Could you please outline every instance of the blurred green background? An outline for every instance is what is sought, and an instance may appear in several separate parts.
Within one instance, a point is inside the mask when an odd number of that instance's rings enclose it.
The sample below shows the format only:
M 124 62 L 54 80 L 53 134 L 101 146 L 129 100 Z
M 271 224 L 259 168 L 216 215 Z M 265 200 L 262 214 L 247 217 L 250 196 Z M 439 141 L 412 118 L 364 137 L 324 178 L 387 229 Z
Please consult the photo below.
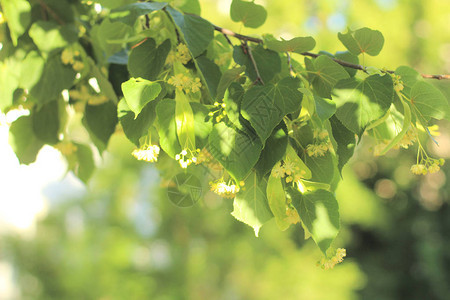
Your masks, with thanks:
M 299 226 L 280 233 L 273 220 L 263 227 L 257 239 L 251 228 L 231 217 L 232 200 L 214 198 L 209 193 L 192 208 L 178 208 L 170 202 L 153 165 L 136 161 L 130 154 L 134 147 L 123 136 L 116 134 L 109 144 L 109 152 L 101 161 L 100 168 L 86 188 L 70 175 L 47 184 L 43 191 L 46 208 L 35 223 L 20 229 L 2 224 L 0 237 L 0 299 L 268 299 L 450 299 L 450 227 L 449 186 L 446 179 L 450 174 L 449 162 L 437 173 L 419 177 L 412 175 L 408 169 L 415 161 L 416 147 L 403 151 L 393 150 L 384 157 L 374 158 L 371 152 L 372 143 L 367 136 L 359 146 L 357 153 L 345 170 L 337 192 L 343 227 L 334 246 L 347 248 L 347 259 L 332 270 L 325 271 L 315 265 L 322 256 L 311 240 L 304 240 L 304 233 Z M 245 34 L 271 33 L 276 37 L 290 38 L 296 36 L 312 35 L 317 41 L 317 50 L 332 52 L 345 49 L 337 40 L 337 32 L 364 27 L 381 30 L 385 38 L 385 48 L 377 58 L 366 57 L 365 64 L 393 69 L 401 65 L 409 65 L 423 73 L 450 74 L 450 1 L 434 0 L 327 0 L 255 1 L 268 9 L 268 20 L 262 28 L 250 30 L 230 21 L 228 15 L 230 1 L 202 0 L 202 16 L 215 24 Z M 429 142 L 428 148 L 433 157 L 449 159 L 450 155 L 450 124 L 440 123 L 439 147 Z M 450 98 L 450 82 L 434 82 L 445 94 Z M 8 175 L 2 174 L 2 181 L 8 185 Z M 59 160 L 54 152 L 52 159 Z M 12 199 L 2 198 L 4 203 Z

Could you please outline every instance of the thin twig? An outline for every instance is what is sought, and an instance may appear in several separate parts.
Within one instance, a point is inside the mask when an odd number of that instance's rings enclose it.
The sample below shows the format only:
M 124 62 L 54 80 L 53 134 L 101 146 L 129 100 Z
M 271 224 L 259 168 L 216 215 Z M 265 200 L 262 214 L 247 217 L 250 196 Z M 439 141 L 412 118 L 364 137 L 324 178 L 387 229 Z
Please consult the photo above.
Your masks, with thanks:
M 52 8 L 51 8 L 42 0 L 38 0 L 39 3 L 41 7 L 47 11 L 60 25 L 65 25 L 65 23 Z
M 264 84 L 264 83 L 259 72 L 259 70 L 257 66 L 256 62 L 254 59 L 251 48 L 248 46 L 247 41 L 244 41 L 243 44 L 248 53 L 248 55 L 254 67 L 257 77 L 255 81 L 255 85 L 258 80 L 263 86 Z
M 248 36 L 236 33 L 230 30 L 214 25 L 213 25 L 215 30 L 222 33 L 226 36 L 231 36 L 236 38 L 245 42 L 249 41 L 255 43 L 262 44 L 264 40 L 257 38 Z M 335 62 L 345 67 L 360 70 L 364 72 L 367 72 L 365 67 L 361 65 L 348 62 L 344 61 L 334 58 L 332 58 Z M 428 79 L 446 80 L 450 80 L 450 75 L 441 75 L 421 74 L 422 77 Z M 304 52 L 299 54 L 303 55 L 316 58 L 321 54 L 316 54 L 311 52 Z M 392 70 L 382 70 L 382 72 L 393 74 L 395 72 Z

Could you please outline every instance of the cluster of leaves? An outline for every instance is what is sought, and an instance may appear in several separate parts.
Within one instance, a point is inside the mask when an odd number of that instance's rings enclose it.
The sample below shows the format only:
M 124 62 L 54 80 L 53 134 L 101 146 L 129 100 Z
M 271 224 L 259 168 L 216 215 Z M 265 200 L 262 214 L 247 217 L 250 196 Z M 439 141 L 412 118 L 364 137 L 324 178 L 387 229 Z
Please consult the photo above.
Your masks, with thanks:
M 337 35 L 347 52 L 311 54 L 316 42 L 312 37 L 297 37 L 290 40 L 280 40 L 265 34 L 262 39 L 243 36 L 222 30 L 199 16 L 201 8 L 195 0 L 185 1 L 180 5 L 161 2 L 38 0 L 0 0 L 4 22 L 1 26 L 0 109 L 4 112 L 19 110 L 24 114 L 10 125 L 10 142 L 21 163 L 32 163 L 44 144 L 56 147 L 67 159 L 69 167 L 85 183 L 94 171 L 94 149 L 102 154 L 114 132 L 123 133 L 137 148 L 137 158 L 156 162 L 163 174 L 170 177 L 181 171 L 194 173 L 207 181 L 214 180 L 212 190 L 223 196 L 234 198 L 234 217 L 254 228 L 256 235 L 263 224 L 274 217 L 281 230 L 299 222 L 325 254 L 339 230 L 339 209 L 334 194 L 343 166 L 352 157 L 355 145 L 365 133 L 380 141 L 382 154 L 404 142 L 405 137 L 416 137 L 418 130 L 426 130 L 431 119 L 449 118 L 450 112 L 445 97 L 410 67 L 399 67 L 394 73 L 371 67 L 358 66 L 360 56 L 380 54 L 385 40 L 379 31 L 364 28 Z M 231 19 L 253 29 L 262 26 L 267 16 L 266 9 L 252 2 L 233 0 L 230 11 Z

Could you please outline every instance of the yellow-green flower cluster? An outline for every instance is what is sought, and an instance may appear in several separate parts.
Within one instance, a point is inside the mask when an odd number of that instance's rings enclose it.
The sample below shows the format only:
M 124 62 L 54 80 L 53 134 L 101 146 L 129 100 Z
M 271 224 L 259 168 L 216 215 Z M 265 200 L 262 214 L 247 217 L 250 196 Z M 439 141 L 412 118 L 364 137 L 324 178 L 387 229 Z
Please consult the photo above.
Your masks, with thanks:
M 236 184 L 224 183 L 226 182 L 222 180 L 224 179 L 220 179 L 214 182 L 210 182 L 210 190 L 222 197 L 227 198 L 234 198 L 239 191 L 240 190 L 240 186 Z
M 78 147 L 71 142 L 67 141 L 61 141 L 53 147 L 60 151 L 62 155 L 68 156 L 76 152 Z
M 150 146 L 145 146 L 141 148 L 137 149 L 135 149 L 132 153 L 132 154 L 135 158 L 139 160 L 143 160 L 149 162 L 156 162 L 159 154 L 160 152 L 160 147 L 157 145 L 148 145 Z
M 315 130 L 314 133 L 314 140 L 315 140 L 313 144 L 309 144 L 306 148 L 306 152 L 309 156 L 314 157 L 324 156 L 326 153 L 331 147 L 327 130 Z
M 299 170 L 301 169 L 297 166 L 296 166 L 294 162 L 287 160 L 286 160 L 282 162 L 277 162 L 273 168 L 271 174 L 276 178 L 285 178 L 285 179 L 287 183 L 294 181 L 298 181 L 303 178 L 307 171 L 303 170 Z
M 226 104 L 224 103 L 220 103 L 216 101 L 214 104 L 214 108 L 207 114 L 212 117 L 215 116 L 215 120 L 217 123 L 221 121 L 227 114 L 225 110 Z
M 196 77 L 193 79 L 185 74 L 181 73 L 170 77 L 167 82 L 180 90 L 184 90 L 187 93 L 195 93 L 199 91 L 202 86 L 201 81 L 200 83 L 200 78 Z
M 286 208 L 286 213 L 288 221 L 292 224 L 296 224 L 300 222 L 300 218 L 298 213 L 296 209 L 291 205 L 287 205 Z
M 189 155 L 187 149 L 183 149 L 180 153 L 175 156 L 175 158 L 178 162 L 179 161 L 180 166 L 185 169 L 190 165 L 197 162 L 197 157 L 190 151 Z M 200 149 L 197 149 L 197 153 L 199 150 Z
M 392 74 L 394 75 L 391 75 L 393 80 L 394 86 L 394 90 L 398 92 L 402 91 L 404 88 L 403 81 L 402 83 L 401 76 L 399 75 Z
M 400 147 L 408 150 L 409 146 L 413 145 L 417 138 L 417 135 L 414 130 L 410 129 L 409 129 L 396 146 L 398 149 Z
M 166 63 L 170 64 L 176 61 L 180 61 L 183 65 L 184 64 L 188 63 L 191 59 L 191 58 L 188 47 L 184 44 L 180 43 L 181 44 L 178 44 L 176 52 L 170 51 L 169 55 L 167 56 Z
M 345 256 L 346 258 L 346 249 L 342 248 L 338 248 L 336 251 L 336 255 L 329 259 L 325 258 L 324 258 L 318 263 L 324 270 L 325 268 L 325 270 L 334 268 L 335 265 L 342 262 L 344 258 Z
M 73 69 L 78 72 L 82 71 L 84 68 L 84 63 L 81 61 L 76 59 L 78 58 L 79 60 L 80 53 L 78 50 L 74 50 L 70 48 L 66 48 L 62 51 L 61 55 L 61 59 L 63 63 L 67 65 L 71 64 Z
M 82 85 L 79 90 L 70 90 L 69 93 L 70 97 L 73 99 L 79 100 L 83 102 L 87 102 L 91 105 L 99 105 L 108 101 L 107 97 L 103 95 L 91 95 L 89 91 L 87 87 L 88 86 Z
M 420 163 L 412 165 L 410 170 L 413 174 L 420 175 L 425 175 L 428 173 L 435 173 L 439 171 L 440 170 L 440 166 L 444 165 L 445 161 L 444 159 L 436 159 L 428 158 L 426 159 L 421 161 Z
M 212 170 L 220 171 L 224 169 L 223 168 L 221 164 L 215 160 L 213 156 L 208 152 L 206 148 L 203 148 L 201 151 L 197 150 L 198 153 L 197 160 L 195 163 L 195 164 L 199 164 L 204 163 Z

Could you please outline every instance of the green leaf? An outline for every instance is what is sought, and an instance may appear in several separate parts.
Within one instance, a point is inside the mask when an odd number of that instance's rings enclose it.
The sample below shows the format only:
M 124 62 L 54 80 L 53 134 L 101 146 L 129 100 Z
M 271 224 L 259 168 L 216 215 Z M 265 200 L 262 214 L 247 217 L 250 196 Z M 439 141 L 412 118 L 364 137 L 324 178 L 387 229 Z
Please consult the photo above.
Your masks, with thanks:
M 33 163 L 36 159 L 37 155 L 44 144 L 45 143 L 38 139 L 34 133 L 32 117 L 30 116 L 22 116 L 12 123 L 9 129 L 9 143 L 15 153 L 21 164 L 28 164 Z
M 321 97 L 315 94 L 314 93 L 315 110 L 319 118 L 323 121 L 327 120 L 336 113 L 336 104 L 334 101 L 324 98 Z
M 333 194 L 325 190 L 316 190 L 312 192 L 307 192 L 302 195 L 296 188 L 289 188 L 289 193 L 292 198 L 292 203 L 298 212 L 303 224 L 311 234 L 312 237 L 321 250 L 326 255 L 327 250 L 339 232 L 340 224 L 338 203 Z
M 326 183 L 332 183 L 335 178 L 335 163 L 333 159 L 333 155 L 329 151 L 323 156 L 319 156 L 317 157 L 305 155 L 305 163 L 310 170 L 312 174 L 311 181 Z M 309 178 L 304 177 L 307 179 Z
M 131 78 L 122 84 L 122 89 L 126 103 L 127 102 L 128 107 L 135 113 L 135 118 L 139 115 L 144 106 L 151 101 L 157 98 L 160 93 L 162 89 L 160 84 L 157 82 L 153 82 L 140 78 Z
M 331 123 L 333 137 L 337 144 L 336 152 L 338 159 L 338 168 L 341 173 L 343 167 L 353 155 L 356 143 L 355 134 L 347 129 L 339 120 L 335 115 L 330 120 L 330 125 Z
M 182 91 L 176 89 L 175 99 L 176 103 L 175 116 L 178 140 L 181 146 L 182 150 L 188 150 L 195 151 L 196 148 L 195 143 L 194 115 L 191 107 L 189 103 L 188 96 Z
M 195 143 L 197 148 L 201 149 L 206 146 L 208 142 L 208 138 L 211 132 L 212 128 L 212 123 L 211 119 L 207 119 L 209 110 L 206 106 L 199 103 L 194 102 L 190 102 L 194 116 L 195 139 Z
M 109 15 L 109 18 L 113 21 L 119 21 L 128 25 L 133 26 L 139 17 L 150 13 L 154 11 L 160 10 L 167 6 L 167 3 L 163 2 L 145 2 L 143 3 L 134 3 L 123 6 L 113 9 Z
M 240 0 L 233 0 L 231 4 L 230 11 L 230 15 L 231 19 L 235 22 L 242 22 L 245 27 L 254 28 L 259 27 L 265 23 L 267 16 L 267 12 L 264 7 L 253 2 L 249 2 Z
M 175 101 L 171 99 L 164 99 L 160 101 L 156 107 L 156 112 L 158 119 L 158 132 L 160 140 L 160 146 L 170 157 L 175 158 L 175 155 L 181 153 L 181 147 L 177 137 L 177 128 L 175 118 Z
M 270 84 L 263 86 L 255 86 L 251 88 L 245 93 L 241 106 L 241 115 L 250 122 L 263 143 L 269 137 L 273 130 L 280 122 L 287 113 L 293 112 L 299 109 L 303 95 L 297 90 L 299 87 L 299 80 L 290 77 L 286 77 L 275 84 Z
M 358 55 L 361 53 L 366 53 L 372 56 L 378 55 L 383 47 L 384 43 L 384 38 L 381 32 L 377 30 L 372 30 L 366 27 L 359 29 L 355 31 L 348 29 L 347 33 L 343 34 L 338 32 L 338 38 L 347 49 L 354 55 Z
M 275 52 L 271 50 L 266 49 L 261 45 L 259 45 L 252 49 L 252 53 L 262 79 L 264 83 L 268 83 L 275 75 L 281 71 L 281 61 L 279 55 Z M 252 81 L 256 81 L 257 77 L 254 65 L 248 55 L 249 54 L 244 53 L 242 46 L 234 46 L 233 58 L 239 65 L 247 67 L 245 71 L 247 75 Z
M 90 136 L 100 153 L 106 150 L 108 142 L 112 134 L 114 133 L 116 125 L 118 121 L 117 114 L 117 107 L 110 101 L 99 105 L 86 105 L 85 110 L 85 114 L 83 118 L 83 123 L 89 132 Z
M 309 179 L 312 177 L 312 173 L 310 169 L 308 167 L 298 155 L 294 149 L 290 144 L 287 145 L 286 154 L 286 160 L 291 162 L 296 166 L 294 167 L 298 167 L 298 172 L 303 175 L 301 176 L 305 179 Z
M 401 92 L 408 96 L 406 97 L 410 97 L 411 89 L 417 81 L 422 81 L 423 79 L 419 73 L 415 70 L 409 67 L 405 66 L 400 66 L 395 70 L 395 74 L 400 76 L 403 83 L 404 88 Z
M 6 107 L 7 108 L 13 104 L 13 97 L 14 93 L 17 88 L 19 83 L 19 79 L 14 75 L 14 69 L 17 64 L 12 59 L 8 59 L 3 62 L 0 61 L 0 110 L 5 111 Z
M 311 50 L 315 48 L 316 42 L 312 37 L 308 36 L 309 37 L 296 37 L 290 40 L 283 40 L 281 41 L 269 39 L 265 39 L 264 42 L 268 49 L 278 52 L 293 52 L 301 54 L 301 53 L 306 52 Z
M 14 46 L 17 46 L 17 42 L 19 37 L 25 32 L 29 25 L 31 21 L 31 6 L 29 2 L 25 0 L 1 0 L 0 3 L 2 8 L 2 12 L 7 22 L 9 29 L 11 38 Z
M 183 2 L 179 4 L 179 0 L 177 3 L 178 4 L 177 7 L 184 12 L 187 13 L 199 15 L 201 14 L 201 9 L 200 5 L 199 0 L 183 0 Z
M 192 15 L 183 14 L 169 6 L 167 10 L 172 17 L 175 23 L 181 32 L 191 53 L 194 58 L 198 56 L 205 51 L 209 44 L 212 40 L 214 36 L 214 29 L 211 23 L 204 19 L 198 16 Z
M 118 117 L 121 124 L 126 137 L 138 147 L 140 146 L 139 139 L 143 136 L 147 135 L 150 127 L 153 123 L 156 117 L 156 113 L 155 109 L 158 102 L 157 100 L 149 102 L 148 104 L 144 106 L 139 115 L 135 118 L 134 112 L 129 108 L 124 98 L 118 104 Z
M 149 38 L 138 46 L 132 49 L 129 55 L 128 65 L 128 69 L 132 77 L 140 77 L 152 81 L 156 80 L 161 71 L 164 66 L 167 56 L 171 48 L 171 44 L 169 39 L 165 40 L 162 44 L 156 47 L 156 43 L 154 39 Z
M 335 58 L 340 60 L 343 61 L 351 63 L 357 65 L 359 64 L 359 61 L 358 56 L 354 55 L 348 51 L 339 51 L 335 53 Z M 344 68 L 348 73 L 350 77 L 352 77 L 356 75 L 357 71 L 356 69 L 347 67 L 344 67 Z
M 54 100 L 59 97 L 61 93 L 64 89 L 68 89 L 72 87 L 75 77 L 76 73 L 71 66 L 64 65 L 62 62 L 59 54 L 55 54 L 48 58 L 41 76 L 39 80 L 33 87 L 30 91 L 31 96 L 37 99 L 41 104 Z
M 319 96 L 326 98 L 331 98 L 331 91 L 338 81 L 344 79 L 349 78 L 349 75 L 342 66 L 335 62 L 329 57 L 324 55 L 320 55 L 322 56 L 317 57 L 312 63 L 310 59 L 305 58 L 305 63 L 307 71 L 314 89 Z
M 223 99 L 226 91 L 231 84 L 233 82 L 240 78 L 240 74 L 245 71 L 245 66 L 235 68 L 226 70 L 222 75 L 220 79 L 219 83 L 217 87 L 216 99 L 219 100 Z
M 286 200 L 286 196 L 285 192 L 281 178 L 276 178 L 271 175 L 268 180 L 267 185 L 266 192 L 269 206 L 272 213 L 275 218 L 276 223 L 279 229 L 283 231 L 287 229 L 290 225 L 290 223 L 287 219 L 288 217 L 286 213 L 286 207 L 287 209 Z
M 261 177 L 262 177 L 272 170 L 275 164 L 282 159 L 286 152 L 286 148 L 288 143 L 288 134 L 286 126 L 284 122 L 282 122 L 276 126 L 272 133 L 266 141 L 264 148 L 262 151 L 258 161 L 256 165 L 255 164 L 255 169 Z
M 433 118 L 439 120 L 444 118 L 450 121 L 450 108 L 447 100 L 443 94 L 434 86 L 426 82 L 418 81 L 413 86 L 411 90 L 411 102 L 413 110 L 417 117 L 422 123 L 422 125 L 426 126 L 432 117 Z
M 39 80 L 42 74 L 45 64 L 45 60 L 39 55 L 37 51 L 30 51 L 22 62 L 22 66 L 19 80 L 19 84 L 21 88 L 31 89 Z
M 58 101 L 54 100 L 46 103 L 41 106 L 37 106 L 33 111 L 31 115 L 32 117 L 33 129 L 35 134 L 37 138 L 44 142 L 48 144 L 56 144 L 59 140 L 60 125 L 58 105 Z
M 93 152 L 89 146 L 77 143 L 72 143 L 77 147 L 76 154 L 76 160 L 75 164 L 72 169 L 75 175 L 86 184 L 91 177 L 95 169 L 95 165 L 93 157 Z
M 30 27 L 29 34 L 33 41 L 37 46 L 40 51 L 44 53 L 49 53 L 54 50 L 62 48 L 73 42 L 77 41 L 78 37 L 78 33 L 76 29 L 73 25 L 66 25 L 60 26 L 53 22 L 47 21 L 37 21 Z
M 209 91 L 212 98 L 215 98 L 218 85 L 222 75 L 220 69 L 215 63 L 204 56 L 199 56 L 196 60 L 197 65 L 199 68 L 204 77 Z
M 336 114 L 339 120 L 351 131 L 361 136 L 366 127 L 372 122 L 385 115 L 393 100 L 393 83 L 391 77 L 387 75 L 383 76 L 373 75 L 361 80 L 353 78 L 340 81 L 334 90 L 336 95 L 332 97 L 336 103 L 338 108 Z
M 262 145 L 258 137 L 248 130 L 242 131 L 238 130 L 223 122 L 215 124 L 209 138 L 209 142 L 208 149 L 215 159 L 220 162 L 232 177 L 238 181 L 243 180 L 256 163 L 262 149 Z
M 265 194 L 266 186 L 265 180 L 259 181 L 258 180 L 256 173 L 251 173 L 245 181 L 245 190 L 241 190 L 236 196 L 234 200 L 233 207 L 234 208 L 232 214 L 236 219 L 254 228 L 255 236 L 258 237 L 259 231 L 263 224 L 272 218 L 273 216 L 268 205 L 268 201 Z
M 98 39 L 100 48 L 106 53 L 106 57 L 112 56 L 114 54 L 118 52 L 124 48 L 122 44 L 111 43 L 110 41 L 118 40 L 128 38 L 132 33 L 132 28 L 124 23 L 118 22 L 112 22 L 106 18 L 102 22 L 99 26 L 96 36 Z

